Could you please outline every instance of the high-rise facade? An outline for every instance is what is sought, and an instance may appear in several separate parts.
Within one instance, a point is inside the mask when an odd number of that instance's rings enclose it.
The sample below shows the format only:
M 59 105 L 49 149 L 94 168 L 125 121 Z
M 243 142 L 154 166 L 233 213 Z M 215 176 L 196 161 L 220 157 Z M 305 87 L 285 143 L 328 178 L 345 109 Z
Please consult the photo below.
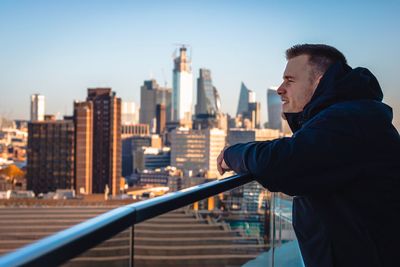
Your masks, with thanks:
M 211 74 L 210 70 L 206 69 L 200 69 L 199 73 L 199 77 L 197 80 L 197 103 L 195 107 L 195 119 L 193 123 L 193 129 L 201 129 L 219 127 L 219 120 L 223 117 L 220 110 L 221 103 L 219 95 L 217 89 L 213 86 L 212 81 Z
M 157 104 L 156 107 L 156 133 L 160 135 L 164 133 L 166 126 L 166 109 L 165 105 L 161 104 Z
M 241 120 L 242 127 L 247 128 L 260 128 L 261 126 L 260 119 L 261 121 L 261 112 L 260 103 L 256 101 L 256 97 L 255 92 L 247 88 L 242 81 L 240 92 L 238 105 L 237 112 L 237 118 L 240 118 Z
M 187 171 L 192 170 L 193 172 L 204 171 L 208 171 L 208 177 L 211 178 L 219 177 L 219 175 L 216 164 L 216 160 L 220 152 L 225 146 L 226 132 L 216 128 L 212 129 L 194 130 L 187 128 L 177 128 L 171 132 L 171 165 L 180 169 Z
M 277 92 L 278 91 L 274 88 L 269 88 L 267 91 L 267 100 L 268 120 L 268 128 L 274 129 L 278 129 L 282 131 L 282 119 L 281 115 L 282 111 L 282 106 L 281 99 Z
M 173 78 L 172 106 L 172 120 L 179 123 L 181 125 L 187 125 L 191 124 L 192 116 L 192 109 L 193 87 L 193 76 L 191 67 L 191 63 L 187 55 L 187 48 L 183 46 L 179 50 L 179 56 L 175 57 L 174 61 Z
M 88 101 L 86 102 L 74 102 L 74 112 L 75 134 L 75 170 L 76 192 L 80 194 L 90 194 L 93 190 L 92 186 L 93 180 L 93 110 L 93 102 Z
M 74 147 L 75 129 L 72 119 L 68 119 L 56 121 L 53 117 L 49 117 L 49 120 L 41 121 L 36 121 L 28 123 L 28 151 L 27 174 L 27 189 L 32 190 L 37 194 L 42 193 L 46 193 L 60 189 L 75 189 L 74 176 L 74 170 L 75 154 Z
M 122 176 L 126 177 L 132 174 L 134 170 L 134 161 L 135 151 L 143 146 L 151 146 L 151 140 L 149 128 L 149 124 L 140 124 L 138 125 L 122 126 Z
M 171 89 L 167 88 L 160 87 L 155 79 L 151 80 L 144 81 L 144 83 L 141 87 L 141 98 L 140 119 L 140 123 L 144 124 L 148 124 L 154 128 L 154 133 L 156 128 L 157 123 L 157 105 L 164 105 L 166 112 L 165 121 L 171 121 Z
M 115 92 L 112 92 L 111 88 L 89 88 L 88 91 L 87 101 L 93 102 L 93 141 L 92 145 L 93 149 L 92 156 L 93 160 L 92 185 L 92 193 L 103 193 L 107 185 L 112 195 L 118 194 L 119 190 L 121 174 L 121 99 L 116 97 Z
M 164 87 L 165 95 L 165 103 L 159 103 L 165 105 L 166 115 L 166 122 L 171 122 L 172 120 L 172 89 L 170 88 Z
M 33 121 L 42 121 L 44 120 L 45 110 L 45 96 L 38 94 L 33 94 L 32 96 L 31 94 L 30 109 L 30 120 Z
M 195 110 L 195 115 L 203 115 L 201 114 L 212 116 L 219 112 L 220 108 L 220 98 L 218 93 L 216 89 L 213 85 L 211 75 L 211 71 L 207 69 L 199 69 L 199 77 L 197 80 L 197 102 Z
M 248 111 L 248 104 L 252 99 L 249 98 L 255 98 L 254 93 L 252 93 L 252 91 L 246 87 L 246 86 L 242 81 L 241 86 L 239 98 L 237 112 L 236 116 L 237 115 L 243 114 L 243 113 Z

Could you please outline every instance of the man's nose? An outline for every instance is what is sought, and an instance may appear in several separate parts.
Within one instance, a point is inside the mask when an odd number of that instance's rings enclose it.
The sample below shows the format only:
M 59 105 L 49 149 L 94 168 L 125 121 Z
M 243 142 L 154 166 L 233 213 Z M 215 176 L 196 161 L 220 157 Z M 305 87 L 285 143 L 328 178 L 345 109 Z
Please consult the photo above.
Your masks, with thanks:
M 284 88 L 282 83 L 278 88 L 277 91 L 278 95 L 282 95 L 285 94 L 286 90 Z

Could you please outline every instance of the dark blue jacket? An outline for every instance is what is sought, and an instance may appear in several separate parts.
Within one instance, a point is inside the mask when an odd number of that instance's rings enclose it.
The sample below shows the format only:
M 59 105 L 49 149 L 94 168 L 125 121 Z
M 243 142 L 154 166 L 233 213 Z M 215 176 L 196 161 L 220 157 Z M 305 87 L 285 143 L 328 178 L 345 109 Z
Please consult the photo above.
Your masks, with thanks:
M 233 145 L 224 151 L 224 158 L 228 166 L 237 173 L 252 173 L 262 185 L 272 191 L 278 191 L 294 196 L 293 205 L 293 223 L 305 264 L 309 267 L 352 266 L 400 266 L 400 136 L 392 124 L 392 109 L 381 102 L 383 95 L 377 80 L 371 72 L 364 68 L 353 69 L 348 66 L 337 63 L 330 67 L 321 80 L 311 100 L 301 113 L 287 114 L 288 122 L 294 133 L 292 137 L 273 140 Z

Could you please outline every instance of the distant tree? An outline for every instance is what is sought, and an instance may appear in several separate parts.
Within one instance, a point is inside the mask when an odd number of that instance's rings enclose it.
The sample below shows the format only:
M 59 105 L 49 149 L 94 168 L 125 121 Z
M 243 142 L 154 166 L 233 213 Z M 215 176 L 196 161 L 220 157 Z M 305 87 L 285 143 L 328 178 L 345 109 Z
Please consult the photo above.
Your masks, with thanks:
M 4 169 L 0 170 L 0 175 L 4 176 L 6 179 L 14 184 L 18 179 L 20 179 L 24 178 L 25 174 L 25 172 L 20 169 L 15 165 L 11 164 L 13 165 L 10 165 Z

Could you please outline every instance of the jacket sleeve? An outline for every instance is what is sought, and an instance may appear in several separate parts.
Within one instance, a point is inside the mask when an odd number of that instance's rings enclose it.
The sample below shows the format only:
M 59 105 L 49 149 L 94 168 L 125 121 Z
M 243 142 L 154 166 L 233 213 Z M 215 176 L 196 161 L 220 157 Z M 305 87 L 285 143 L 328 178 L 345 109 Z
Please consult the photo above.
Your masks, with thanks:
M 228 166 L 237 173 L 251 173 L 265 187 L 272 191 L 277 191 L 292 195 L 300 195 L 325 192 L 345 185 L 355 180 L 363 170 L 362 160 L 366 152 L 362 142 L 363 137 L 356 125 L 348 119 L 332 115 L 313 119 L 291 137 L 287 137 L 270 141 L 253 142 L 242 144 L 237 144 L 227 148 L 224 153 L 224 159 Z

